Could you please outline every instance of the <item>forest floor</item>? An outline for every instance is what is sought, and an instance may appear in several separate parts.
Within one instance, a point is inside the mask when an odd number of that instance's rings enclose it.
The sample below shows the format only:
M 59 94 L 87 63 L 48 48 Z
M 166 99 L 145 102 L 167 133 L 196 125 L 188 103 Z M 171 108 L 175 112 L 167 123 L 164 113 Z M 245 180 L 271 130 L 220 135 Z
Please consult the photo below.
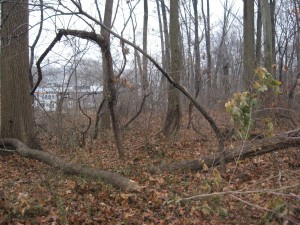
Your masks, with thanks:
M 97 180 L 80 176 L 72 176 L 66 175 L 40 162 L 15 155 L 7 156 L 0 156 L 0 224 L 180 224 L 289 224 L 295 224 L 300 223 L 300 148 L 291 148 L 254 158 L 227 164 L 227 173 L 221 176 L 217 168 L 210 168 L 205 171 L 182 171 L 152 175 L 148 171 L 149 167 L 184 159 L 194 159 L 213 154 L 217 149 L 216 140 L 208 124 L 202 119 L 195 119 L 194 129 L 187 129 L 186 118 L 181 130 L 180 135 L 172 140 L 168 140 L 160 134 L 162 121 L 154 117 L 149 116 L 139 118 L 122 134 L 127 156 L 125 160 L 120 160 L 116 151 L 112 135 L 108 133 L 99 137 L 96 141 L 88 141 L 84 148 L 72 147 L 72 145 L 60 146 L 44 137 L 42 144 L 45 151 L 58 155 L 66 160 L 101 169 L 118 173 L 138 182 L 142 187 L 139 191 L 129 192 L 124 192 Z M 227 119 L 222 115 L 213 115 L 224 129 L 228 126 Z M 180 201 L 181 199 L 197 195 L 203 195 L 197 200 Z M 238 142 L 230 138 L 226 143 L 227 147 L 236 146 Z M 289 129 L 285 127 L 275 126 L 275 133 Z M 256 134 L 264 131 L 256 130 Z

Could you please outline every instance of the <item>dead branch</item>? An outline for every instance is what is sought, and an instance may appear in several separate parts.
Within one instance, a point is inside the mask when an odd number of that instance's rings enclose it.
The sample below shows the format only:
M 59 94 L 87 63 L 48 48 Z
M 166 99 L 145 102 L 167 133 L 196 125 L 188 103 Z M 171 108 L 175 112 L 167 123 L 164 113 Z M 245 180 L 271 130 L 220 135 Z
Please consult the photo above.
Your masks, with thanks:
M 139 109 L 135 115 L 120 129 L 123 130 L 127 128 L 140 114 L 142 111 L 143 107 L 145 103 L 146 98 L 151 94 L 148 94 L 144 95 L 142 102 Z
M 140 47 L 119 35 L 104 24 L 93 17 L 83 10 L 80 4 L 73 0 L 70 1 L 76 6 L 76 7 L 78 11 L 77 13 L 82 15 L 86 17 L 94 22 L 99 25 L 105 30 L 125 43 L 132 47 L 137 51 L 144 55 L 144 56 L 148 58 L 148 60 L 152 62 L 153 64 L 162 74 L 169 82 L 172 85 L 177 89 L 184 95 L 193 103 L 195 107 L 204 117 L 209 123 L 211 127 L 215 134 L 216 138 L 218 142 L 218 151 L 220 156 L 219 158 L 223 171 L 225 168 L 225 162 L 223 153 L 224 151 L 224 138 L 220 130 L 215 121 L 206 110 L 203 105 L 200 104 L 181 84 L 177 82 L 161 67 L 157 61 L 146 52 L 141 49 Z
M 224 153 L 225 153 L 225 163 L 234 162 L 236 159 L 241 160 L 269 153 L 274 151 L 281 150 L 285 149 L 289 147 L 296 147 L 300 146 L 300 128 L 297 129 L 281 133 L 271 137 L 260 139 L 250 142 L 245 143 L 245 144 L 234 149 L 226 149 Z M 169 164 L 161 165 L 156 167 L 152 167 L 148 170 L 152 173 L 158 173 L 175 171 L 182 170 L 202 170 L 205 163 L 209 167 L 213 167 L 219 165 L 221 157 L 218 155 L 211 157 L 205 157 L 201 159 L 185 160 L 174 162 Z
M 99 124 L 101 115 L 101 111 L 103 107 L 105 102 L 105 98 L 104 97 L 97 111 L 95 123 L 94 130 L 93 139 L 96 140 L 98 135 L 99 128 Z
M 115 173 L 110 172 L 74 163 L 67 162 L 59 157 L 43 151 L 28 148 L 27 146 L 20 141 L 16 139 L 10 138 L 3 138 L 2 141 L 2 145 L 7 146 L 13 146 L 18 154 L 23 157 L 37 160 L 53 167 L 56 169 L 60 170 L 67 174 L 74 175 L 83 175 L 94 178 L 100 178 L 104 182 L 113 186 L 119 188 L 124 191 L 130 191 L 137 190 L 139 187 L 138 183 L 132 180 L 122 176 Z

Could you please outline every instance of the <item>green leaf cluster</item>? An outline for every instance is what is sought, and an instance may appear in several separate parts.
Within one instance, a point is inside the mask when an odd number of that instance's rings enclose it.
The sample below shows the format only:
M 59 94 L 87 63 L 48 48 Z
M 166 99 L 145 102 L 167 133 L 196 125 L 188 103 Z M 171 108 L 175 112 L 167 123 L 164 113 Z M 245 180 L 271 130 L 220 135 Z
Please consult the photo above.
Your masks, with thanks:
M 232 100 L 227 102 L 225 105 L 226 109 L 226 110 L 231 116 L 230 121 L 231 119 L 231 122 L 235 127 L 239 134 L 243 139 L 247 139 L 249 135 L 249 131 L 252 125 L 252 113 L 253 107 L 257 104 L 257 100 L 254 96 L 254 95 L 249 92 L 243 92 L 241 93 L 235 93 Z
M 279 81 L 273 78 L 273 77 L 266 69 L 262 67 L 258 67 L 255 71 L 255 74 L 258 79 L 258 80 L 254 82 L 253 87 L 258 93 L 263 93 L 267 91 L 267 90 L 271 88 L 274 92 L 276 94 L 281 94 L 282 92 L 280 85 L 281 87 L 282 82 Z
M 252 126 L 253 122 L 252 117 L 252 113 L 254 108 L 257 104 L 260 94 L 265 93 L 269 88 L 273 90 L 275 94 L 280 94 L 281 92 L 280 86 L 281 82 L 273 78 L 273 76 L 264 68 L 260 67 L 255 70 L 255 74 L 257 79 L 253 84 L 253 88 L 254 88 L 251 92 L 247 91 L 240 93 L 235 93 L 233 97 L 230 101 L 226 102 L 225 105 L 226 110 L 230 115 L 230 119 L 240 137 L 245 140 L 249 138 L 249 132 Z

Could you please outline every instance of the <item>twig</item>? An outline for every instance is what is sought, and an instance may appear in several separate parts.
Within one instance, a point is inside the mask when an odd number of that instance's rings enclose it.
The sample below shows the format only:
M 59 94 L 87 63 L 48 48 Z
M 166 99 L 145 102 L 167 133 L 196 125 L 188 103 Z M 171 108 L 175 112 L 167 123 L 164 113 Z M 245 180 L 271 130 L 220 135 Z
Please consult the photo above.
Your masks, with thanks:
M 288 186 L 275 189 L 267 189 L 248 191 L 234 191 L 218 192 L 203 194 L 193 196 L 185 198 L 177 199 L 176 202 L 185 202 L 190 201 L 199 200 L 206 197 L 216 196 L 223 195 L 230 195 L 237 194 L 241 195 L 259 193 L 267 193 L 277 195 L 282 195 L 291 197 L 295 197 L 299 198 L 300 196 L 293 194 L 286 194 L 277 192 L 275 191 L 279 191 L 293 188 L 298 187 L 300 186 L 300 184 L 296 184 L 294 185 Z

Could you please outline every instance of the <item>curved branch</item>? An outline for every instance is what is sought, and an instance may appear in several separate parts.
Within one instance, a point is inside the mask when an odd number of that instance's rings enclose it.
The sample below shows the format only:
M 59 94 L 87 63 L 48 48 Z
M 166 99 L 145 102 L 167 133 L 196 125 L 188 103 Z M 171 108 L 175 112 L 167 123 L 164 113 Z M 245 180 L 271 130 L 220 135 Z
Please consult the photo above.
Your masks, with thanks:
M 88 118 L 88 122 L 89 122 L 87 127 L 82 133 L 81 131 L 82 135 L 82 144 L 84 147 L 85 143 L 85 140 L 86 134 L 90 128 L 92 119 L 91 118 L 86 112 L 85 113 L 83 109 L 82 109 L 80 101 L 81 99 L 82 98 L 86 96 L 97 94 L 97 92 L 91 92 L 93 93 L 88 93 L 83 95 L 78 98 L 78 105 L 80 110 L 84 116 Z
M 104 39 L 99 35 L 93 32 L 82 31 L 76 30 L 68 30 L 62 29 L 60 30 L 59 30 L 55 38 L 54 39 L 38 60 L 36 64 L 38 73 L 38 78 L 37 82 L 31 92 L 31 95 L 33 95 L 40 83 L 42 79 L 42 75 L 41 64 L 42 62 L 49 53 L 53 48 L 56 44 L 58 42 L 61 40 L 62 36 L 73 35 L 71 36 L 79 37 L 83 39 L 85 39 L 93 41 L 99 45 L 101 47 L 105 47 L 106 43 Z
M 76 2 L 76 1 L 72 0 L 71 1 L 77 8 L 79 12 L 80 13 L 85 16 L 89 19 L 93 21 L 107 31 L 122 41 L 135 49 L 148 58 L 153 64 L 166 78 L 171 84 L 172 85 L 187 97 L 194 105 L 197 109 L 204 117 L 209 123 L 213 130 L 218 141 L 219 153 L 219 155 L 222 159 L 224 148 L 224 138 L 219 128 L 214 120 L 208 113 L 201 104 L 200 105 L 194 97 L 181 85 L 172 79 L 172 77 L 159 65 L 157 61 L 146 52 L 144 51 L 139 47 L 133 43 L 119 35 L 108 27 L 93 17 L 83 10 L 81 6 Z M 223 159 L 221 165 L 223 167 L 224 163 Z
M 94 140 L 96 139 L 98 135 L 98 132 L 99 128 L 98 130 L 101 115 L 101 111 L 103 107 L 105 102 L 105 98 L 103 98 L 102 102 L 101 102 L 99 107 L 97 111 L 95 123 L 93 138 Z
M 124 130 L 126 128 L 138 117 L 142 110 L 145 103 L 146 98 L 151 94 L 146 94 L 143 98 L 142 102 L 138 111 L 121 129 Z
M 40 0 L 40 9 L 41 13 L 40 17 L 40 21 L 38 33 L 31 47 L 30 48 L 30 56 L 29 69 L 30 81 L 31 89 L 33 86 L 33 81 L 32 68 L 34 60 L 34 51 L 37 44 L 40 38 L 42 32 L 44 19 L 43 1 L 44 0 Z
M 42 76 L 41 63 L 48 54 L 52 49 L 55 45 L 56 43 L 60 41 L 63 34 L 60 33 L 59 32 L 55 38 L 44 52 L 40 57 L 37 62 L 36 65 L 37 66 L 38 78 L 37 82 L 33 88 L 30 94 L 33 95 L 35 95 L 34 94 L 42 79 Z

